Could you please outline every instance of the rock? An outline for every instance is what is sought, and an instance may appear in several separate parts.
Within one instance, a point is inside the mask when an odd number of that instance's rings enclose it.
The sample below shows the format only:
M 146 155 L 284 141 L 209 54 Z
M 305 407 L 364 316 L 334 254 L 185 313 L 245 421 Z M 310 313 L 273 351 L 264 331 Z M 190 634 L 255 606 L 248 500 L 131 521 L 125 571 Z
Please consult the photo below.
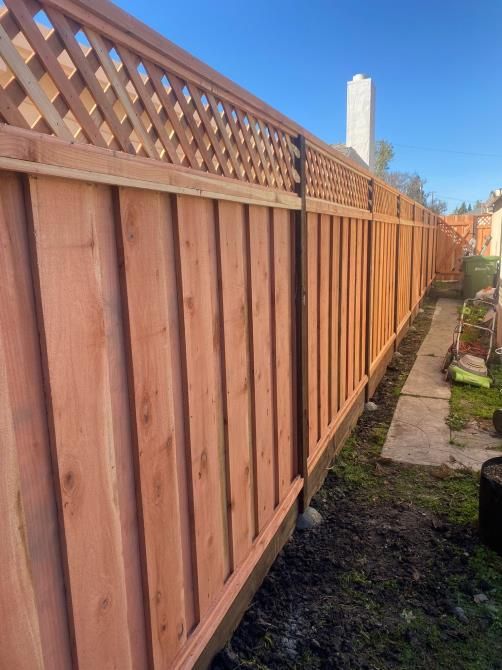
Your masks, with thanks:
M 309 506 L 298 518 L 296 524 L 297 530 L 308 530 L 320 525 L 322 521 L 322 517 L 320 513 L 314 508 Z
M 287 637 L 283 637 L 281 641 L 281 645 L 283 650 L 290 658 L 294 658 L 297 656 L 296 641 L 293 639 Z
M 372 401 L 367 401 L 369 402 L 366 402 L 364 407 L 366 412 L 367 411 L 372 412 L 377 410 L 378 408 L 377 404 Z
M 419 314 L 424 313 L 424 309 L 423 308 L 419 308 L 418 311 Z
M 463 608 L 457 606 L 453 608 L 452 612 L 459 621 L 465 624 L 469 623 L 468 622 L 468 619 Z
M 403 609 L 401 613 L 401 618 L 403 618 L 408 624 L 410 623 L 416 618 L 413 612 L 410 610 Z
M 401 359 L 403 358 L 403 354 L 401 352 L 397 351 L 396 351 L 393 356 L 393 357 L 397 359 Z
M 484 594 L 482 593 L 478 593 L 473 596 L 473 599 L 476 604 L 480 604 L 485 603 L 488 601 L 488 597 Z

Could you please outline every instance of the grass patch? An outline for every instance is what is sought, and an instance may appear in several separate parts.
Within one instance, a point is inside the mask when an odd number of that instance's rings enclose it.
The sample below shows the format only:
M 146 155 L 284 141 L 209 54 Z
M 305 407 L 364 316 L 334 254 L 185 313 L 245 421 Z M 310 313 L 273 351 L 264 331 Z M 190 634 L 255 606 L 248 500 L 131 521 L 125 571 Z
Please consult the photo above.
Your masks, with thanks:
M 480 388 L 464 384 L 453 384 L 451 389 L 450 408 L 449 416 L 447 418 L 447 423 L 451 429 L 457 431 L 463 428 L 472 420 L 491 420 L 494 410 L 502 406 L 502 396 L 501 392 L 502 384 L 502 366 L 499 364 L 495 364 L 490 367 L 490 373 L 493 380 L 493 384 L 491 388 Z
M 373 428 L 371 435 L 371 443 L 363 443 L 354 433 L 347 441 L 332 470 L 340 475 L 351 488 L 355 495 L 376 500 L 384 500 L 395 499 L 400 502 L 410 504 L 417 504 L 454 523 L 463 524 L 473 524 L 477 521 L 479 475 L 470 471 L 453 470 L 447 467 L 429 467 L 395 464 L 380 458 L 380 453 L 388 427 L 383 425 Z

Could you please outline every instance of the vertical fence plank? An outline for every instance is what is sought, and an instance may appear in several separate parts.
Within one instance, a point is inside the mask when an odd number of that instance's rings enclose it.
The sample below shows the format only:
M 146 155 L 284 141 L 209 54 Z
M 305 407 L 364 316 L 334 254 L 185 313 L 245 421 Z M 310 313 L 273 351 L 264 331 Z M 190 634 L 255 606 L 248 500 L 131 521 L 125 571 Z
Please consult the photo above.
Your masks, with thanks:
M 378 329 L 378 297 L 379 287 L 380 267 L 378 249 L 378 244 L 380 228 L 378 223 L 373 220 L 372 225 L 373 234 L 372 237 L 372 242 L 370 250 L 371 256 L 371 292 L 370 321 L 369 326 L 371 334 L 370 343 L 370 363 L 372 363 L 375 357 L 375 353 L 378 349 L 379 344 Z
M 359 218 L 356 222 L 355 268 L 355 274 L 354 278 L 355 284 L 355 321 L 354 344 L 354 354 L 355 358 L 354 367 L 354 386 L 357 386 L 361 378 L 361 359 L 362 355 L 361 348 L 361 331 L 362 321 L 361 306 L 362 298 L 361 294 L 363 289 L 362 280 L 363 246 L 362 248 L 363 236 L 363 223 Z
M 52 437 L 57 463 L 66 548 L 69 596 L 71 603 L 79 670 L 102 667 L 132 668 L 134 655 L 129 631 L 126 558 L 118 493 L 120 486 L 117 480 L 117 438 L 113 417 L 113 404 L 110 386 L 110 360 L 107 316 L 103 298 L 103 238 L 98 229 L 113 225 L 113 210 L 110 190 L 106 187 L 43 178 L 30 180 L 40 304 L 44 327 L 43 342 L 46 355 L 47 376 L 51 391 L 51 418 Z
M 221 264 L 222 317 L 226 367 L 226 409 L 229 452 L 229 499 L 232 523 L 233 555 L 235 567 L 239 566 L 247 555 L 255 534 L 253 464 L 253 434 L 251 420 L 249 337 L 248 291 L 246 266 L 247 258 L 245 209 L 241 204 L 221 201 L 218 205 L 218 220 Z
M 348 251 L 349 256 L 348 263 L 348 314 L 347 337 L 347 396 L 351 396 L 354 386 L 355 339 L 355 295 L 357 235 L 357 223 L 355 219 L 351 218 L 348 223 L 350 233 L 350 237 Z
M 223 422 L 221 376 L 220 319 L 217 292 L 217 278 L 214 205 L 210 200 L 180 195 L 177 199 L 177 219 L 181 276 L 181 294 L 184 322 L 186 366 L 193 505 L 200 617 L 204 616 L 217 597 L 230 570 L 228 547 L 224 428 Z
M 390 256 L 389 279 L 391 289 L 389 309 L 389 339 L 395 334 L 395 314 L 396 292 L 396 284 L 397 286 L 396 277 L 396 248 L 397 238 L 396 240 L 397 227 L 396 223 L 390 223 Z
M 339 267 L 340 277 L 340 294 L 339 351 L 339 407 L 342 408 L 345 403 L 347 396 L 347 334 L 348 328 L 348 274 L 350 223 L 349 219 L 343 217 L 341 220 L 342 227 L 341 238 L 341 258 Z
M 362 247 L 363 251 L 362 258 L 362 290 L 361 319 L 362 323 L 361 328 L 361 379 L 366 373 L 366 353 L 368 345 L 367 338 L 368 298 L 368 286 L 369 282 L 368 269 L 368 261 L 370 253 L 370 244 L 369 233 L 370 221 L 363 221 L 363 234 Z
M 380 346 L 380 351 L 384 348 L 388 338 L 389 316 L 389 306 L 390 298 L 389 291 L 390 287 L 389 282 L 389 268 L 391 261 L 389 254 L 389 241 L 390 223 L 382 223 L 382 245 L 381 249 L 382 259 L 382 273 L 383 271 L 381 298 L 383 308 L 382 319 L 382 330 Z
M 284 209 L 274 209 L 273 214 L 275 298 L 274 296 L 275 312 L 276 363 L 275 380 L 277 399 L 277 434 L 278 458 L 279 502 L 282 502 L 288 491 L 292 480 L 296 472 L 296 465 L 294 461 L 293 436 L 294 427 L 293 402 L 292 338 L 293 332 L 292 307 L 292 262 L 293 258 L 292 237 L 292 222 L 290 213 Z
M 125 328 L 119 272 L 119 268 L 117 232 L 111 222 L 106 225 L 97 225 L 95 229 L 96 246 L 99 250 L 104 326 L 106 337 L 111 411 L 115 449 L 115 460 L 117 483 L 116 496 L 119 509 L 122 536 L 126 590 L 128 630 L 131 642 L 132 666 L 140 669 L 147 661 L 147 646 L 145 624 L 145 613 L 141 572 L 141 559 L 139 545 L 139 535 L 132 427 L 133 422 L 130 417 L 127 354 L 124 338 Z
M 16 174 L 2 173 L 0 183 L 0 331 L 3 383 L 1 395 L 4 417 L 0 425 L 0 436 L 4 458 L 1 469 L 5 479 L 0 488 L 3 508 L 2 518 L 5 530 L 2 550 L 10 555 L 0 559 L 2 568 L 1 619 L 6 627 L 0 639 L 0 668 L 44 667 L 56 670 L 66 670 L 71 664 L 70 639 L 66 609 L 64 579 L 58 531 L 58 520 L 52 470 L 40 356 L 40 348 L 34 298 L 22 178 Z M 23 605 L 3 590 L 22 584 L 22 571 L 29 570 L 30 582 L 23 593 Z M 19 537 L 7 533 L 12 530 L 9 508 L 14 512 L 14 503 Z M 17 552 L 19 539 L 23 554 L 16 560 L 11 552 Z M 30 621 L 32 611 L 31 596 L 37 620 Z M 9 578 L 10 571 L 17 573 Z M 23 623 L 19 617 L 27 617 Z
M 330 344 L 329 340 L 330 328 L 329 320 L 330 312 L 330 261 L 331 257 L 330 240 L 330 220 L 328 215 L 322 214 L 319 221 L 320 249 L 319 270 L 320 274 L 319 303 L 319 355 L 320 369 L 319 406 L 321 435 L 325 432 L 329 424 L 329 393 L 330 373 L 329 352 Z
M 271 303 L 270 255 L 269 212 L 265 207 L 249 206 L 249 242 L 252 306 L 254 405 L 255 417 L 255 431 L 256 441 L 255 445 L 258 529 L 262 530 L 273 514 L 275 499 L 274 445 L 275 441 L 272 395 L 272 388 Z
M 339 360 L 338 356 L 339 342 L 340 284 L 340 236 L 341 224 L 338 216 L 331 217 L 332 234 L 332 250 L 331 295 L 331 301 L 332 305 L 331 314 L 331 358 L 330 362 L 331 372 L 331 392 L 330 423 L 334 419 L 339 407 L 338 381 L 339 373 Z
M 180 540 L 189 527 L 182 528 L 178 481 L 180 441 L 184 453 L 183 427 L 175 422 L 175 404 L 182 404 L 181 391 L 173 374 L 179 353 L 173 346 L 175 335 L 172 331 L 176 326 L 176 306 L 176 283 L 174 274 L 172 217 L 167 196 L 156 192 L 120 188 L 119 192 L 121 241 L 124 259 L 124 285 L 129 325 L 132 386 L 131 392 L 137 445 L 137 461 L 145 556 L 145 577 L 149 608 L 150 636 L 154 666 L 160 668 L 170 663 L 187 636 L 184 592 L 189 597 L 191 583 L 184 586 L 183 558 L 190 564 L 190 556 L 183 557 L 182 548 L 187 543 Z
M 24 533 L 26 521 L 22 499 L 20 476 L 15 434 L 15 410 L 11 405 L 4 337 L 5 333 L 0 331 L 0 391 L 2 399 L 0 406 L 0 433 L 2 440 L 2 466 L 0 470 L 0 512 L 2 520 L 2 540 L 0 544 L 0 564 L 2 572 L 0 611 L 3 629 L 0 644 L 0 663 L 2 667 L 23 670 L 42 670 L 44 666 L 41 635 L 36 608 L 36 600 L 31 575 L 31 558 L 29 554 Z
M 318 239 L 319 231 L 317 214 L 307 213 L 307 243 L 308 265 L 308 352 L 308 382 L 309 452 L 309 456 L 313 453 L 319 438 L 318 387 L 318 321 L 319 317 L 318 310 L 319 263 L 318 254 Z

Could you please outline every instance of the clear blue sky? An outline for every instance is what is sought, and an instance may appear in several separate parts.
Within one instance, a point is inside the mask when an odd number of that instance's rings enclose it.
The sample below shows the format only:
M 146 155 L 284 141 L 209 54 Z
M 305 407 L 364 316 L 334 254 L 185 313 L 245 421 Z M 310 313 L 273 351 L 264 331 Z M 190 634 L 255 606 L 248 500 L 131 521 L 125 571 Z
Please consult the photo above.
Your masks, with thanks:
M 291 0 L 255 0 L 249 3 L 209 0 L 115 0 L 121 7 L 307 128 L 327 142 L 344 141 L 346 81 L 359 71 L 372 76 L 377 89 L 376 138 L 386 138 L 394 144 L 396 156 L 391 169 L 417 172 L 427 179 L 427 190 L 433 191 L 452 208 L 459 204 L 453 198 L 469 200 L 484 199 L 493 188 L 502 187 L 502 0 Z M 495 155 L 486 157 L 408 148 L 402 145 L 432 149 Z

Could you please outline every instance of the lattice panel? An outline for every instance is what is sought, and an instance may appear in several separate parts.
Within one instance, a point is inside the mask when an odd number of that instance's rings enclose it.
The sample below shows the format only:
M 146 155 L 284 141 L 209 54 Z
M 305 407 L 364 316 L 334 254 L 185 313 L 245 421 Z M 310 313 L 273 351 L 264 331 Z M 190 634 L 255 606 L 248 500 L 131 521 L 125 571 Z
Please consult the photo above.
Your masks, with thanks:
M 476 221 L 477 228 L 478 227 L 491 227 L 492 217 L 492 215 L 488 213 L 489 214 L 484 214 L 477 216 Z
M 450 239 L 455 246 L 460 247 L 466 252 L 471 252 L 472 250 L 468 243 L 458 234 L 454 228 L 443 221 L 439 219 L 438 225 L 438 229 L 446 236 Z
M 8 124 L 54 135 L 68 141 L 91 144 L 281 190 L 294 191 L 299 177 L 294 168 L 295 149 L 291 136 L 286 131 L 190 81 L 179 77 L 173 69 L 162 68 L 121 44 L 114 44 L 90 27 L 76 23 L 62 12 L 35 0 L 5 0 L 6 7 L 0 10 L 0 119 Z
M 397 194 L 387 188 L 383 185 L 377 182 L 374 183 L 373 198 L 373 212 L 397 216 L 398 198 Z
M 306 192 L 308 196 L 325 200 L 342 205 L 355 207 L 367 210 L 369 209 L 369 178 L 333 157 L 329 156 L 325 153 L 317 150 L 312 146 L 308 144 L 307 149 L 306 174 Z

